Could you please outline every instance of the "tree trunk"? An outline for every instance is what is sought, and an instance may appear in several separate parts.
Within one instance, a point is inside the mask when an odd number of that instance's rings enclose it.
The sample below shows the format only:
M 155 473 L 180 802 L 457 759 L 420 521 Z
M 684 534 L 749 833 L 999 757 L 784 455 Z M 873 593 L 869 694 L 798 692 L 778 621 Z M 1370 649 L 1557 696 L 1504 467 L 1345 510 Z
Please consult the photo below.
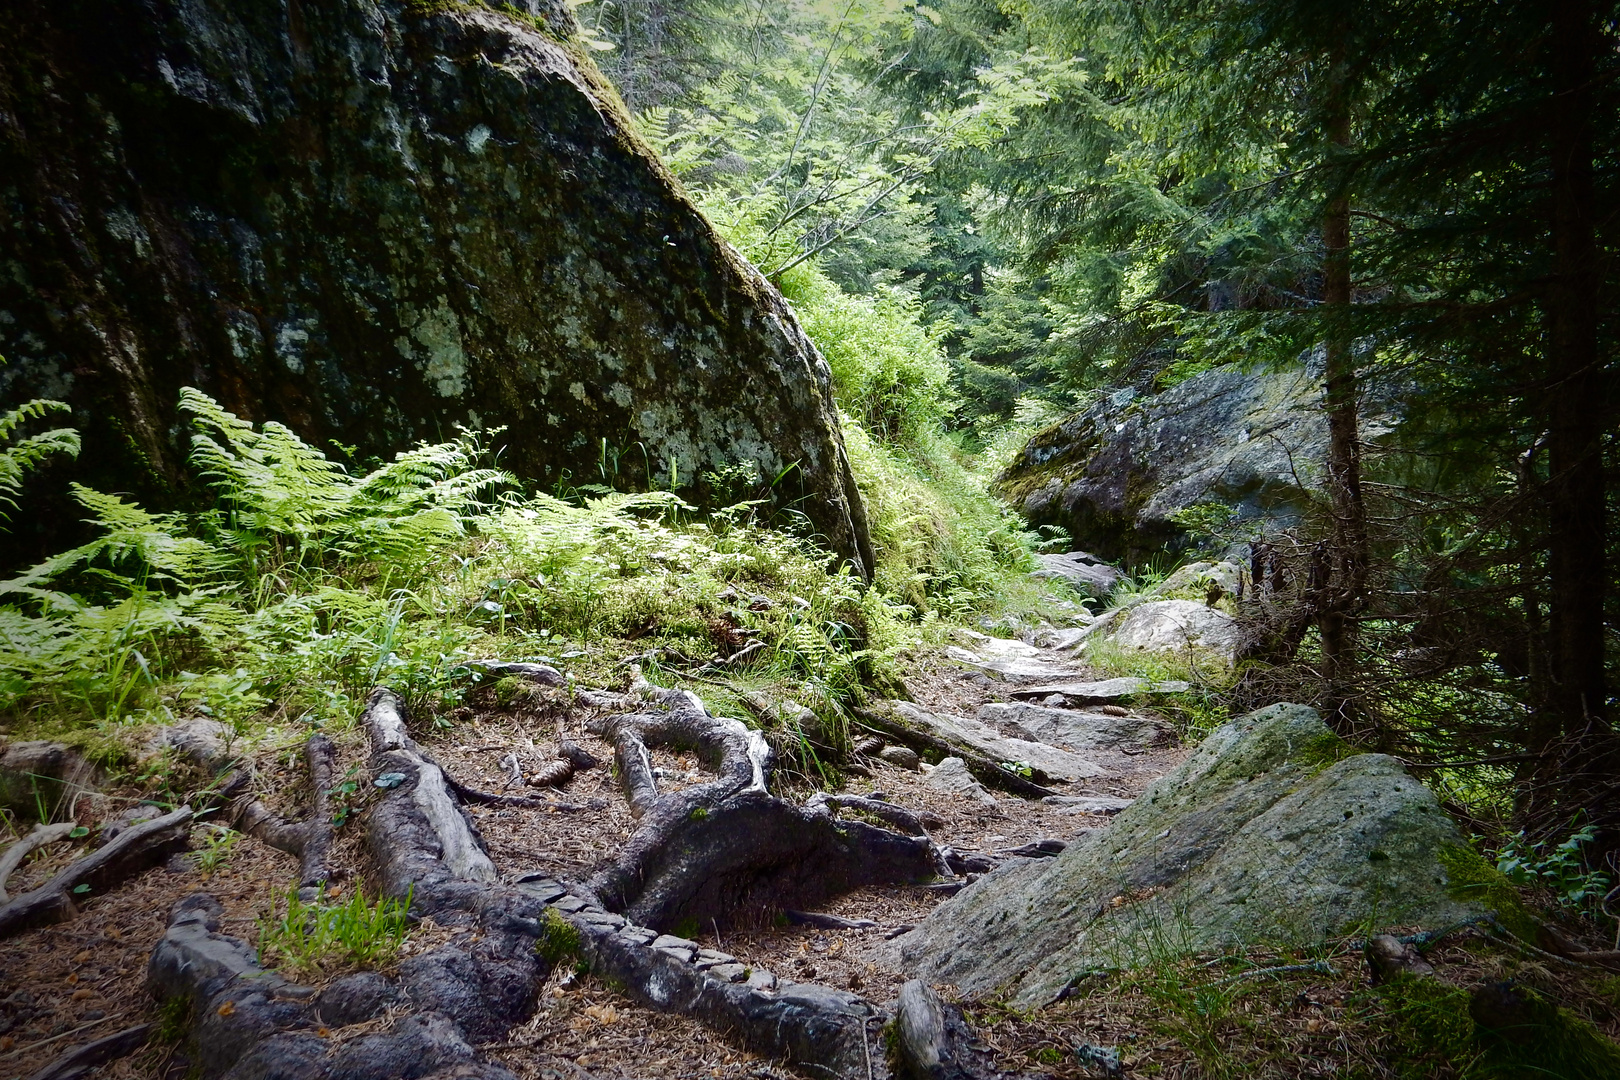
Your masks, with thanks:
M 1604 606 L 1608 583 L 1605 562 L 1605 488 L 1602 457 L 1604 374 L 1598 346 L 1599 265 L 1595 230 L 1593 86 L 1600 41 L 1592 4 L 1583 0 L 1558 0 L 1552 7 L 1554 93 L 1550 113 L 1554 274 L 1548 292 L 1549 331 L 1547 353 L 1550 677 L 1550 717 L 1537 727 L 1558 741 L 1533 747 L 1542 754 L 1538 801 L 1552 813 L 1529 825 L 1539 831 L 1564 830 L 1577 809 L 1602 831 L 1598 848 L 1612 850 L 1620 843 L 1620 807 L 1611 773 L 1618 750 L 1609 725 L 1604 658 Z
M 1553 5 L 1555 95 L 1551 115 L 1553 211 L 1555 270 L 1549 294 L 1550 333 L 1548 355 L 1550 563 L 1552 622 L 1552 696 L 1564 738 L 1604 726 L 1606 707 L 1604 660 L 1605 513 L 1601 447 L 1603 393 L 1597 334 L 1599 265 L 1595 236 L 1592 125 L 1592 85 L 1598 41 L 1590 2 L 1561 0 Z
M 1337 188 L 1323 213 L 1325 337 L 1324 405 L 1330 427 L 1327 472 L 1332 517 L 1331 552 L 1331 581 L 1327 602 L 1318 620 L 1322 643 L 1326 719 L 1338 733 L 1348 734 L 1355 722 L 1354 695 L 1350 685 L 1354 669 L 1358 637 L 1355 619 L 1364 598 L 1368 561 L 1366 516 L 1362 497 L 1358 407 L 1358 387 L 1350 312 L 1352 298 L 1349 176 L 1343 174 L 1333 180 Z M 1347 64 L 1340 54 L 1330 67 L 1326 126 L 1332 152 L 1348 150 L 1352 139 Z

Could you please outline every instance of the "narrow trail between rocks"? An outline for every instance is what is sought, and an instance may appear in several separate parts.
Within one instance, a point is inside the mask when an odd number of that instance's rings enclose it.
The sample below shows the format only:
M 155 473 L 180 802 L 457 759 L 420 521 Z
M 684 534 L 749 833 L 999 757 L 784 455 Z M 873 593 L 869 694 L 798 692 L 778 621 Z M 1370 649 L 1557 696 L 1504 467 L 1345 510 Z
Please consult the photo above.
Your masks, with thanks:
M 733 918 L 720 907 L 685 910 L 662 938 L 598 907 L 583 886 L 623 857 L 652 815 L 625 794 L 624 720 L 635 699 L 621 693 L 548 685 L 544 675 L 502 705 L 491 692 L 474 693 L 441 729 L 424 716 L 411 719 L 421 743 L 378 743 L 374 699 L 371 755 L 356 739 L 337 739 L 330 772 L 370 798 L 353 804 L 370 826 L 341 829 L 326 856 L 340 890 L 412 887 L 425 917 L 406 941 L 382 1005 L 342 1015 L 321 1004 L 351 982 L 308 976 L 285 992 L 311 1019 L 278 1014 L 277 1023 L 316 1039 L 333 1062 L 354 1039 L 392 1039 L 395 1050 L 423 992 L 411 979 L 437 957 L 507 955 L 503 976 L 522 981 L 524 942 L 546 931 L 502 929 L 488 918 L 498 895 L 512 898 L 504 919 L 545 923 L 545 904 L 589 930 L 579 944 L 591 973 L 562 962 L 548 971 L 533 998 L 457 1037 L 424 1029 L 410 1037 L 432 1047 L 466 1037 L 456 1074 L 548 1078 L 826 1075 L 804 1056 L 838 1049 L 766 1047 L 737 1033 L 758 1009 L 892 1010 L 904 981 L 889 943 L 983 871 L 1010 859 L 1049 857 L 1089 830 L 1107 829 L 1111 816 L 1184 757 L 1168 721 L 1151 708 L 1156 688 L 1135 680 L 1100 680 L 1066 650 L 1073 642 L 1060 631 L 1041 646 L 971 634 L 914 667 L 905 682 L 912 699 L 858 713 L 846 788 L 829 799 L 801 773 L 778 772 L 772 801 L 818 820 L 840 812 L 843 830 L 866 829 L 887 853 L 908 832 L 951 864 L 915 883 L 866 884 L 801 909 L 783 904 L 769 918 Z M 146 995 L 149 959 L 171 907 L 196 892 L 214 897 L 218 910 L 191 907 L 175 915 L 164 948 L 188 933 L 255 941 L 257 925 L 303 876 L 295 859 L 250 839 L 217 863 L 182 855 L 85 903 L 75 919 L 25 932 L 0 945 L 0 974 L 11 991 L 0 1003 L 0 1077 L 87 1075 L 49 1070 L 63 1050 L 164 1016 Z M 691 738 L 647 738 L 638 751 L 648 795 L 692 821 L 735 805 L 735 794 L 715 793 L 717 759 Z M 445 807 L 470 825 L 473 850 L 457 855 L 430 835 L 409 852 L 378 833 L 381 812 L 418 821 L 415 808 L 369 781 L 414 768 L 393 760 L 401 751 L 421 764 L 411 797 L 423 808 L 428 771 L 443 769 Z M 105 1077 L 171 1077 L 203 1064 L 205 1075 L 283 1075 L 270 1071 L 210 1071 L 172 1031 L 93 1073 Z M 257 814 L 299 820 L 309 783 L 292 752 L 255 777 Z M 647 968 L 673 959 L 695 980 L 691 993 L 712 1004 L 680 1015 L 631 999 L 637 977 L 656 987 L 671 976 Z M 13 874 L 12 894 L 26 893 L 68 864 L 64 849 Z M 664 717 L 690 707 L 690 695 L 651 688 Z M 221 1017 L 235 1010 L 216 985 L 195 988 Z M 1039 796 L 1023 798 L 978 782 L 985 768 L 1001 770 L 992 780 Z M 929 748 L 949 745 L 965 756 L 931 765 Z M 192 1030 L 205 1041 L 212 1028 L 194 1018 Z M 821 865 L 768 872 L 802 876 Z M 880 1051 L 875 1023 L 861 1022 Z M 556 790 L 532 785 L 562 778 Z

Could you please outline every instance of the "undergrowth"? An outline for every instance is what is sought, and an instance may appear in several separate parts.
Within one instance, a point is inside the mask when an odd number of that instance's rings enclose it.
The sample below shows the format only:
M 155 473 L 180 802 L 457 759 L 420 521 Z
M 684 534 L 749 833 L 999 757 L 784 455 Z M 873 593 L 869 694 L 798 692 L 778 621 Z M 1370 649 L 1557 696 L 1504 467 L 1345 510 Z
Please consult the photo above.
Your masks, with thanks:
M 286 907 L 260 918 L 259 958 L 262 965 L 273 967 L 292 978 L 331 975 L 347 969 L 374 969 L 386 966 L 397 956 L 409 928 L 407 917 L 410 899 L 381 899 L 369 903 L 360 889 L 355 887 L 346 902 L 330 904 L 300 899 L 296 886 L 286 894 Z
M 806 705 L 819 719 L 799 737 L 811 758 L 847 744 L 847 707 L 894 680 L 902 652 L 952 620 L 1006 609 L 1023 578 L 1029 550 L 1014 521 L 973 489 L 965 471 L 940 446 L 931 472 L 851 426 L 852 456 L 871 503 L 880 558 L 873 586 L 802 537 L 758 523 L 749 503 L 701 515 L 671 492 L 602 492 L 570 500 L 523 491 L 514 477 L 486 463 L 494 432 L 416 448 L 364 475 L 352 474 L 279 424 L 248 425 L 199 392 L 186 390 L 180 403 L 192 426 L 191 468 L 216 491 L 217 505 L 201 514 L 152 513 L 119 497 L 75 485 L 73 492 L 99 536 L 0 583 L 0 723 L 14 736 L 66 738 L 110 760 L 138 727 L 201 715 L 258 738 L 353 722 L 372 686 L 389 685 L 440 722 L 481 679 L 470 661 L 486 657 L 550 660 L 599 685 L 621 683 L 633 658 L 672 678 L 760 641 L 748 667 L 729 673 L 740 693 L 761 688 Z

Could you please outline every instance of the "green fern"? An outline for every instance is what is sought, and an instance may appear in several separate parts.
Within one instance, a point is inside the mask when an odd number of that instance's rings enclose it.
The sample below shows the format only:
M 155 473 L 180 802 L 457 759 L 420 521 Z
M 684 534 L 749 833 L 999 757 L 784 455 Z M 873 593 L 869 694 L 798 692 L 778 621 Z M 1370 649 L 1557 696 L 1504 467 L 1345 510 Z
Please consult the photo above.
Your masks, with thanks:
M 15 497 L 20 491 L 22 479 L 52 455 L 61 454 L 76 458 L 80 450 L 80 439 L 77 430 L 62 428 L 45 431 L 0 448 L 0 505 L 16 508 Z M 63 402 L 34 399 L 0 415 L 0 443 L 8 442 L 23 424 L 55 412 L 66 412 L 70 408 Z M 0 509 L 0 521 L 10 516 Z

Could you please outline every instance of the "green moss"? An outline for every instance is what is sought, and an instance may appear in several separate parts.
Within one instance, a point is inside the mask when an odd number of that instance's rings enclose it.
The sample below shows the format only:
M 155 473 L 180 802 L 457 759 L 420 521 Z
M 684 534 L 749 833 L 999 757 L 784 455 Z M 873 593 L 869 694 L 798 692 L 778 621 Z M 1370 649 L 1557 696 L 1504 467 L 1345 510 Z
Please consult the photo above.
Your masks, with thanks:
M 1485 1054 L 1472 1075 L 1500 1080 L 1530 1076 L 1577 1080 L 1620 1077 L 1620 1047 L 1602 1035 L 1593 1025 L 1527 987 L 1515 986 L 1511 992 L 1523 1001 L 1525 1021 L 1503 1030 L 1479 1026 L 1476 1037 Z
M 1509 931 L 1527 942 L 1535 942 L 1537 935 L 1537 920 L 1523 904 L 1516 889 L 1508 879 L 1473 849 L 1460 845 L 1446 845 L 1436 855 L 1448 878 L 1448 892 L 1454 899 L 1480 904 L 1492 911 Z
M 536 954 L 554 965 L 578 953 L 581 942 L 580 931 L 555 909 L 548 907 L 542 920 L 542 930 L 535 947 Z
M 690 820 L 695 821 L 701 821 L 705 819 L 709 816 L 709 811 L 703 807 L 696 807 L 688 815 Z
M 1468 993 L 1438 979 L 1401 975 L 1377 988 L 1376 992 L 1387 1017 L 1387 1027 L 1391 1034 L 1391 1063 L 1397 1076 L 1417 1080 L 1434 1075 L 1442 1065 L 1460 1068 L 1479 1054 L 1474 1046 L 1475 1026 L 1469 1012 Z
M 503 709 L 509 709 L 516 703 L 527 701 L 533 694 L 533 685 L 519 676 L 505 676 L 495 683 L 493 689 L 497 704 Z
M 1347 758 L 1363 753 L 1333 732 L 1325 730 L 1301 746 L 1293 756 L 1293 760 L 1310 768 L 1315 772 L 1319 772 Z
M 430 16 L 466 12 L 483 5 L 470 3 L 465 0 L 405 0 L 405 9 L 412 14 L 425 17 Z

